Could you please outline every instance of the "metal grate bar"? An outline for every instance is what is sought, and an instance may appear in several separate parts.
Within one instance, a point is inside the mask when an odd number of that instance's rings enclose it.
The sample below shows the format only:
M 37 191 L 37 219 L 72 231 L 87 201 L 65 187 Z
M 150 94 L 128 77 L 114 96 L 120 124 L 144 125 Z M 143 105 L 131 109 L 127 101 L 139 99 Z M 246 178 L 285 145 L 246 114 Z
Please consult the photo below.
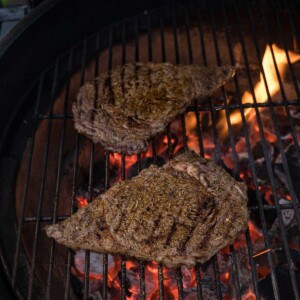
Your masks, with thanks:
M 232 152 L 234 160 L 234 173 L 236 177 L 239 177 L 239 171 L 237 155 L 234 142 L 232 130 L 230 122 L 230 118 L 228 109 L 226 108 L 227 104 L 227 100 L 226 93 L 224 88 L 222 88 L 223 98 L 224 96 L 224 102 L 226 113 L 226 118 L 227 120 L 230 137 L 230 142 L 232 150 Z M 236 292 L 237 299 L 241 299 L 241 294 L 239 282 L 238 277 L 239 279 L 237 265 L 235 256 L 234 247 L 232 246 L 230 247 L 232 262 L 232 267 L 234 271 L 235 276 L 234 280 Z M 221 60 L 219 52 L 218 44 L 216 36 L 216 29 L 214 17 L 211 10 L 210 9 L 211 22 L 213 33 L 215 49 L 218 62 L 218 65 L 221 65 Z M 223 7 L 223 5 L 221 2 L 221 6 Z M 226 31 L 227 33 L 227 28 Z
M 258 286 L 258 279 L 256 270 L 256 266 L 255 262 L 253 258 L 253 251 L 251 239 L 250 235 L 249 228 L 248 228 L 245 234 L 246 235 L 246 239 L 248 254 L 250 265 L 251 266 L 252 280 L 256 297 L 258 300 L 261 299 Z
M 174 48 L 175 60 L 176 64 L 178 64 L 180 63 L 179 48 L 177 33 L 177 20 L 175 8 L 176 7 L 172 6 L 172 22 L 173 32 L 174 44 Z
M 199 263 L 197 263 L 195 267 L 196 276 L 197 292 L 197 296 L 198 300 L 203 300 L 202 286 L 201 279 L 201 268 Z
M 89 282 L 90 262 L 90 251 L 86 250 L 85 253 L 85 261 L 84 280 L 84 286 L 83 299 L 85 300 L 89 299 Z M 93 176 L 94 155 L 95 148 L 93 143 L 91 142 L 90 154 L 89 171 L 88 193 L 88 203 L 91 203 L 92 199 L 92 196 L 93 182 L 94 181 Z
M 145 275 L 145 265 L 143 261 L 139 261 L 139 265 L 140 289 L 140 298 L 144 300 L 145 298 L 146 300 Z M 134 30 L 135 34 L 135 62 L 139 62 L 139 20 L 138 16 L 136 16 L 135 21 L 135 26 Z M 137 156 L 138 172 L 138 174 L 141 170 L 141 156 L 140 152 Z M 150 28 L 148 28 L 148 50 L 151 45 L 149 42 L 149 35 L 151 39 L 151 35 Z M 149 53 L 150 56 L 151 51 L 151 47 Z M 149 18 L 148 17 L 148 22 L 150 22 Z M 125 180 L 125 175 L 124 178 Z
M 178 298 L 179 300 L 183 300 L 183 287 L 182 276 L 181 267 L 178 267 L 176 271 L 176 277 L 178 289 Z
M 215 280 L 214 279 L 215 285 L 216 295 L 218 300 L 222 300 L 222 294 L 220 280 L 219 268 L 218 266 L 217 255 L 218 254 L 214 255 L 212 259 L 213 265 L 214 274 Z
M 172 6 L 172 19 L 173 33 L 174 41 L 175 59 L 177 64 L 181 63 L 180 62 L 179 46 L 178 42 L 177 29 L 177 21 L 176 10 L 176 6 Z M 183 300 L 183 291 L 182 274 L 180 266 L 177 270 L 176 275 L 178 291 L 178 296 L 179 300 Z M 187 147 L 187 140 L 185 124 L 185 113 L 181 114 L 181 122 L 183 138 L 183 146 L 186 151 Z M 168 131 L 168 146 L 171 145 L 171 141 L 169 129 Z M 173 151 L 172 150 L 171 151 L 169 147 L 169 152 Z
M 146 294 L 145 277 L 145 265 L 143 261 L 141 261 L 139 262 L 140 266 L 139 270 L 140 282 L 140 299 L 145 300 L 146 298 Z
M 161 44 L 162 62 L 165 62 L 166 60 L 165 45 L 164 22 L 164 18 L 163 11 L 160 11 L 160 26 Z M 167 133 L 168 149 L 168 154 L 170 160 L 173 156 L 173 152 L 171 140 L 170 129 L 170 125 L 168 125 L 166 129 L 167 129 Z
M 268 237 L 266 221 L 264 213 L 262 200 L 257 179 L 257 174 L 251 146 L 247 124 L 243 108 L 241 104 L 241 99 L 239 102 L 241 106 L 240 111 L 242 118 L 243 129 L 246 142 L 247 150 L 249 154 L 249 166 L 251 171 L 253 183 L 255 187 L 256 196 L 258 201 L 259 213 L 262 226 L 263 236 L 264 234 L 264 240 L 266 248 L 270 248 L 269 238 Z M 253 88 L 250 71 L 249 67 L 248 58 L 245 45 L 241 30 L 238 30 L 238 36 L 241 43 L 243 56 L 245 61 L 246 67 L 246 71 L 248 79 L 250 80 L 251 92 L 253 92 Z M 267 253 L 267 257 L 270 268 L 272 284 L 275 298 L 278 299 L 278 287 L 276 275 L 274 266 L 271 255 L 270 253 Z M 236 5 L 234 5 L 234 10 L 238 28 L 242 28 L 241 26 L 240 15 L 238 9 Z M 241 96 L 237 78 L 236 81 L 236 88 Z M 247 240 L 247 244 L 251 244 L 251 240 Z M 251 237 L 246 235 L 246 239 Z M 254 292 L 258 293 L 258 289 Z M 255 276 L 255 282 L 257 277 Z
M 123 20 L 122 25 L 122 64 L 123 66 L 126 62 L 126 22 L 127 21 Z
M 228 23 L 226 11 L 224 5 L 222 1 L 221 1 L 222 13 L 224 21 L 226 37 L 227 42 L 229 51 L 230 61 L 233 66 L 235 65 L 234 55 L 233 55 L 231 39 Z M 254 288 L 255 294 L 257 299 L 260 299 L 260 297 L 258 289 L 258 280 L 254 261 L 253 256 L 249 254 L 249 257 L 251 267 L 252 277 Z M 237 297 L 241 299 L 241 295 L 238 277 L 237 275 L 236 281 L 235 279 Z M 243 118 L 243 123 L 244 133 L 247 132 L 244 135 L 248 137 L 248 140 L 247 145 L 248 149 L 251 149 L 249 142 L 249 138 L 247 128 L 245 122 Z M 234 249 L 234 246 L 231 246 L 230 248 L 232 256 L 233 256 L 233 266 L 236 270 L 237 269 L 236 265 L 236 261 Z M 238 80 L 236 75 L 234 79 L 235 85 L 235 87 L 238 95 L 241 95 Z M 251 247 L 251 252 L 252 254 L 252 246 L 250 238 L 250 234 L 246 239 L 247 239 L 247 245 Z M 234 157 L 235 160 L 237 160 L 237 157 Z M 248 254 L 250 252 L 248 248 Z M 241 99 L 239 102 L 241 103 Z M 232 273 L 235 274 L 235 272 Z M 242 111 L 241 112 L 243 115 Z
M 84 39 L 82 47 L 82 56 L 81 60 L 82 60 L 81 72 L 80 81 L 80 86 L 84 86 L 83 85 L 85 81 L 85 74 L 86 64 L 87 46 L 87 39 Z M 86 299 L 87 299 L 88 293 L 88 281 L 89 263 L 89 251 L 85 251 L 85 263 L 84 282 L 84 294 L 83 298 Z M 89 177 L 89 185 L 90 183 L 91 177 L 90 179 Z
M 90 287 L 89 286 L 90 260 L 90 251 L 85 251 L 85 262 L 84 283 L 84 289 L 83 298 L 88 300 L 90 291 L 89 292 Z M 93 144 L 91 145 L 90 156 L 89 173 L 88 194 L 88 203 L 92 203 L 93 187 L 93 173 L 94 159 L 95 145 Z M 100 39 L 100 35 L 98 32 L 96 40 L 96 48 L 97 54 L 95 58 L 95 62 L 94 77 L 98 77 L 99 67 L 99 59 Z M 98 86 L 96 83 L 95 90 L 96 98 L 98 95 Z
M 165 45 L 164 24 L 163 13 L 163 11 L 159 11 L 159 16 L 160 32 L 161 44 L 162 62 L 166 62 Z M 164 300 L 164 283 L 163 268 L 162 263 L 158 263 L 158 272 L 159 292 L 159 298 L 160 300 Z M 156 138 L 154 138 L 153 143 L 153 153 L 154 163 L 157 164 L 157 147 Z M 170 149 L 169 142 L 169 137 L 168 140 L 168 149 Z M 168 134 L 169 132 L 169 128 L 167 130 Z M 149 59 L 150 57 L 150 51 L 149 53 Z
M 201 54 L 202 52 L 203 63 L 206 67 L 207 65 L 207 58 L 204 39 L 204 34 L 202 24 L 202 18 L 200 6 L 200 2 L 196 2 L 197 20 L 197 24 L 200 38 Z
M 148 47 L 148 61 L 152 61 L 152 39 L 151 16 L 151 12 L 145 12 L 146 16 L 147 33 Z M 145 265 L 143 261 L 140 261 L 140 298 L 142 299 L 146 299 L 146 293 L 145 274 Z M 152 138 L 153 158 L 153 163 L 157 165 L 157 157 L 156 146 L 157 148 L 156 142 L 156 138 Z M 138 166 L 138 172 L 140 172 L 141 168 L 141 154 L 137 154 Z
M 230 119 L 230 115 L 229 111 L 227 107 L 227 97 L 226 92 L 224 87 L 222 87 L 222 94 L 223 92 L 225 110 L 228 129 L 230 141 L 230 145 L 232 150 L 232 154 L 234 162 L 234 174 L 236 178 L 239 178 L 239 174 L 240 172 L 238 164 L 238 158 L 235 146 L 235 143 L 231 124 Z M 237 299 L 241 299 L 241 293 L 239 281 L 239 274 L 237 266 L 236 258 L 235 253 L 234 246 L 230 246 L 231 258 L 231 264 L 233 269 L 235 290 Z M 214 16 L 210 8 L 211 21 L 213 32 L 214 42 L 216 54 L 218 65 L 222 65 L 216 34 L 216 28 L 215 23 Z M 225 32 L 227 40 L 230 46 L 230 41 L 229 37 L 228 26 L 224 9 L 224 5 L 221 0 L 220 6 L 222 7 L 222 11 L 225 25 Z M 232 52 L 229 46 L 231 59 L 232 63 L 234 61 Z
M 204 37 L 201 19 L 201 14 L 199 6 L 201 4 L 198 2 L 196 2 L 197 22 L 200 40 L 200 46 L 204 65 L 207 65 L 206 50 L 205 51 Z M 195 102 L 196 121 L 197 129 L 197 133 L 200 149 L 200 154 L 203 158 L 205 154 L 201 129 L 201 124 L 199 110 L 199 102 L 197 99 Z
M 184 6 L 184 19 L 185 33 L 187 40 L 188 55 L 189 59 L 189 63 L 192 64 L 193 62 L 193 54 L 191 42 L 190 33 L 190 23 L 189 16 L 187 8 L 187 6 Z M 183 146 L 185 150 L 189 147 L 187 147 L 188 139 L 186 133 L 185 114 L 184 112 L 181 116 L 182 129 L 183 137 Z
M 41 214 L 43 195 L 44 197 L 44 191 L 46 176 L 49 148 L 51 132 L 52 123 L 52 119 L 50 117 L 47 124 L 46 139 L 43 158 L 42 169 L 41 181 L 40 188 L 40 192 L 38 200 L 36 215 L 37 215 L 37 220 L 35 228 L 33 247 L 31 267 L 30 270 L 29 285 L 27 298 L 30 299 L 32 298 L 32 293 L 34 273 L 36 261 L 37 248 L 38 244 L 38 238 L 40 226 L 40 222 L 39 218 Z M 59 65 L 59 60 L 57 60 L 55 64 L 54 71 L 52 86 L 52 90 L 51 94 L 53 97 L 56 90 L 57 84 L 57 80 Z M 54 103 L 52 103 L 49 115 L 53 114 L 53 107 Z
M 57 214 L 60 189 L 61 180 L 62 160 L 66 128 L 66 123 L 67 121 L 66 116 L 68 105 L 69 99 L 70 77 L 67 81 L 63 109 L 65 117 L 63 120 L 59 150 L 58 164 L 57 169 L 55 194 L 54 198 L 53 217 L 52 224 L 57 223 Z M 54 247 L 55 243 L 54 239 L 51 239 L 50 244 L 50 251 L 49 268 L 47 280 L 46 299 L 50 299 L 52 283 L 52 276 L 54 260 Z M 73 53 L 71 50 L 68 65 L 68 70 L 70 73 L 72 69 L 73 57 Z
M 159 10 L 160 24 L 160 30 L 161 46 L 162 62 L 166 62 L 166 56 L 165 45 L 165 41 L 164 24 L 164 19 L 163 10 L 161 10 L 160 12 Z
M 222 86 L 221 89 L 223 95 L 224 101 L 225 113 L 227 124 L 229 135 L 230 145 L 231 147 L 234 164 L 234 174 L 236 178 L 239 178 L 239 173 L 238 158 L 237 153 L 235 147 L 235 143 L 232 128 L 230 121 L 230 114 L 228 109 L 227 98 L 226 92 L 224 86 Z M 217 60 L 217 64 L 221 67 L 222 63 L 219 50 L 218 42 L 216 34 L 216 28 L 214 14 L 213 14 L 211 5 L 209 5 L 210 9 L 210 17 L 213 35 L 213 39 L 214 43 L 216 56 Z M 225 30 L 225 32 L 228 36 L 228 30 Z M 223 6 L 222 2 L 220 6 Z
M 241 292 L 241 290 L 239 280 L 239 274 L 237 265 L 235 252 L 234 247 L 234 245 L 232 245 L 228 248 L 230 248 L 231 256 L 232 273 L 234 277 L 234 284 L 236 296 L 237 299 L 240 300 L 242 299 Z
M 74 163 L 72 183 L 71 207 L 71 209 L 70 213 L 73 214 L 75 210 L 76 192 L 76 184 L 78 168 L 77 169 L 78 164 L 78 160 L 79 148 L 80 140 L 78 132 L 76 135 L 74 157 L 73 159 Z M 69 299 L 70 290 L 71 270 L 71 266 L 72 254 L 71 249 L 68 249 L 67 260 L 67 271 L 65 283 L 65 290 L 64 299 L 67 300 Z
M 152 62 L 152 35 L 151 30 L 152 32 L 151 21 L 151 12 L 146 12 L 147 20 L 147 30 L 148 46 L 148 61 Z
M 185 31 L 187 39 L 188 55 L 189 59 L 189 63 L 192 64 L 193 64 L 193 54 L 191 41 L 190 32 L 190 21 L 189 17 L 190 15 L 188 11 L 187 6 L 184 6 L 184 19 Z
M 159 289 L 159 298 L 160 300 L 164 300 L 165 299 L 164 296 L 164 285 L 163 281 L 164 281 L 163 271 L 163 267 L 161 263 L 159 263 L 158 268 L 158 273 Z
M 265 155 L 268 172 L 270 179 L 272 190 L 274 197 L 274 201 L 277 208 L 276 212 L 277 212 L 278 219 L 280 226 L 280 230 L 282 237 L 286 257 L 289 268 L 290 275 L 294 293 L 296 299 L 299 299 L 299 295 L 296 280 L 295 272 L 289 248 L 286 234 L 280 208 L 278 207 L 279 201 L 276 190 L 274 176 L 272 172 L 272 168 L 271 163 L 268 156 L 268 152 L 266 147 L 266 143 L 262 127 L 262 124 L 259 113 L 257 110 L 257 119 L 261 137 L 262 137 L 263 150 Z M 272 106 L 270 106 L 271 114 L 274 127 L 277 138 L 277 143 L 279 147 L 280 151 L 285 172 L 287 179 L 290 193 L 292 197 L 293 204 L 297 199 L 292 185 L 286 158 L 284 150 L 280 136 L 279 130 L 274 111 Z M 247 10 L 252 30 L 252 33 L 254 42 L 258 57 L 260 60 L 259 49 L 255 33 L 253 30 L 253 20 L 250 8 L 246 3 Z M 268 88 L 264 71 L 260 59 L 261 70 L 264 80 L 269 102 L 272 102 Z M 300 227 L 300 219 L 299 212 L 296 205 L 295 210 L 296 219 L 299 227 Z M 254 92 L 252 95 L 255 103 L 256 103 L 256 100 Z M 273 60 L 274 58 L 274 52 L 273 54 Z
M 35 105 L 33 119 L 33 128 L 31 137 L 29 139 L 29 156 L 26 169 L 25 179 L 25 183 L 23 191 L 21 206 L 21 212 L 18 224 L 18 230 L 17 237 L 15 254 L 14 258 L 12 274 L 12 287 L 15 288 L 19 258 L 20 249 L 21 243 L 22 230 L 24 221 L 25 209 L 26 205 L 30 174 L 31 170 L 32 161 L 34 145 L 34 138 L 38 122 L 37 119 L 38 112 L 38 108 L 40 104 L 41 99 L 41 95 L 44 81 L 44 73 L 42 73 L 40 77 L 39 82 L 36 102 Z
M 200 154 L 203 158 L 204 156 L 204 150 L 203 139 L 201 129 L 200 113 L 198 109 L 198 100 L 195 100 L 194 105 L 196 110 L 195 111 L 196 122 L 196 126 L 198 141 L 199 146 L 200 150 Z
M 216 116 L 214 106 L 214 104 L 211 98 L 209 98 L 209 102 L 211 106 L 211 115 L 213 126 L 213 130 L 215 149 L 214 158 L 218 164 L 221 162 L 221 153 L 216 124 Z M 212 259 L 211 260 L 213 263 L 216 294 L 217 299 L 222 299 L 222 293 L 220 287 L 220 282 L 218 265 L 217 260 L 217 255 L 214 255 Z M 203 38 L 203 43 L 202 45 L 202 40 L 201 38 L 202 53 L 203 57 L 204 65 L 207 66 L 206 53 L 206 49 L 205 44 Z M 201 21 L 201 12 L 199 7 L 198 13 L 198 17 Z M 201 31 L 199 26 L 200 34 L 202 37 L 202 29 Z
M 108 256 L 107 254 L 103 254 L 103 282 L 102 295 L 102 299 L 105 300 L 107 299 L 108 287 Z M 109 170 L 110 160 L 109 162 L 110 152 L 108 151 L 106 151 L 105 158 L 105 191 L 109 189 L 109 179 L 110 175 Z
M 121 289 L 122 287 L 121 295 L 121 299 L 124 300 L 126 299 L 126 292 L 127 288 L 126 277 L 126 258 L 123 256 L 121 256 Z M 112 67 L 113 47 L 113 27 L 111 26 L 110 34 L 109 39 L 109 58 L 108 69 L 109 71 Z M 126 28 L 122 29 L 122 63 L 124 64 L 126 61 Z M 121 179 L 123 180 L 125 179 L 126 167 L 126 163 L 125 156 L 126 155 L 122 154 L 121 159 Z M 135 51 L 135 56 L 138 56 L 138 51 Z M 137 36 L 136 27 L 135 28 L 135 37 Z M 135 25 L 137 25 L 137 21 L 135 18 Z M 135 45 L 137 45 L 137 42 L 135 38 Z M 125 22 L 121 25 L 125 26 Z
M 139 60 L 139 18 L 137 15 L 135 18 L 134 28 L 135 36 L 135 62 L 138 62 Z
M 74 211 L 74 206 L 76 195 L 75 185 L 77 174 L 77 170 L 79 142 L 79 136 L 77 133 L 76 138 L 75 146 L 74 159 L 73 180 L 72 188 L 71 203 L 71 209 L 70 213 L 72 214 Z M 65 284 L 65 288 L 64 299 L 66 300 L 69 298 L 70 288 L 70 280 L 71 262 L 72 254 L 70 249 L 68 249 L 67 258 L 67 268 Z M 65 96 L 67 99 L 67 101 L 69 101 L 70 89 L 71 75 L 69 75 L 66 81 Z M 69 72 L 71 72 L 73 61 L 73 49 L 72 47 L 69 53 L 69 62 L 68 64 Z M 68 112 L 64 111 L 65 117 L 66 118 L 67 113 Z M 59 216 L 58 215 L 57 220 L 59 220 Z
M 215 148 L 214 159 L 218 164 L 222 163 L 221 152 L 220 143 L 217 130 L 216 123 L 217 125 L 216 118 L 216 112 L 213 101 L 210 97 L 209 102 L 211 106 L 211 115 L 213 127 L 213 131 Z M 212 259 L 214 271 L 215 286 L 216 290 L 216 295 L 218 299 L 222 299 L 222 294 L 220 285 L 220 281 L 219 268 L 217 258 L 217 253 Z M 209 6 L 209 12 L 211 23 L 212 27 L 213 25 L 213 15 L 211 6 Z M 220 60 L 218 51 L 217 50 L 216 55 L 217 61 L 219 61 Z

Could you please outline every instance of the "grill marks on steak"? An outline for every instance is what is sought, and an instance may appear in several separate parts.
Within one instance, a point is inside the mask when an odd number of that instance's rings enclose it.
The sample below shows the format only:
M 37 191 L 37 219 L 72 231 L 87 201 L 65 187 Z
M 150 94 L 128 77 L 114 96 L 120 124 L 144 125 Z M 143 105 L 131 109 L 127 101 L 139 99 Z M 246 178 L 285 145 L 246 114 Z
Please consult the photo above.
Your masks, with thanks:
M 220 249 L 231 244 L 247 228 L 248 214 L 247 207 L 246 186 L 230 177 L 223 169 L 212 162 L 199 157 L 192 150 L 178 156 L 162 167 L 152 166 L 144 170 L 136 177 L 118 183 L 91 203 L 63 222 L 46 227 L 47 236 L 54 238 L 58 242 L 74 249 L 84 249 L 96 252 L 118 254 L 135 257 L 141 259 L 162 262 L 170 267 L 176 267 L 182 265 L 191 266 L 198 262 L 204 263 Z
M 194 100 L 211 94 L 233 76 L 234 70 L 230 67 L 205 67 L 193 65 L 173 65 L 169 63 L 156 64 L 152 63 L 129 63 L 102 74 L 94 80 L 94 84 L 88 83 L 83 86 L 78 93 L 77 100 L 73 105 L 75 128 L 80 132 L 91 138 L 95 143 L 100 143 L 109 150 L 130 154 L 142 152 L 147 149 L 149 139 L 164 130 L 168 123 L 185 110 Z

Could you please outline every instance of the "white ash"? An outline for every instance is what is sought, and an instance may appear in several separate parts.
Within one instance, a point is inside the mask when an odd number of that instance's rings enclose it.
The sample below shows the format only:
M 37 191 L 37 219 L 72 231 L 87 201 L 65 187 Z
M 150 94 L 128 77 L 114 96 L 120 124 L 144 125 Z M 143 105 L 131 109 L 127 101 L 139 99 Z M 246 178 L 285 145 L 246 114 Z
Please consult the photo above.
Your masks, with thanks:
M 103 255 L 101 254 L 90 252 L 90 273 L 92 273 L 96 275 L 102 276 L 103 272 Z M 86 251 L 82 250 L 78 250 L 75 255 L 74 258 L 75 266 L 80 272 L 84 273 L 85 271 L 85 259 Z M 114 259 L 112 255 L 108 255 L 108 270 L 114 267 L 115 263 Z

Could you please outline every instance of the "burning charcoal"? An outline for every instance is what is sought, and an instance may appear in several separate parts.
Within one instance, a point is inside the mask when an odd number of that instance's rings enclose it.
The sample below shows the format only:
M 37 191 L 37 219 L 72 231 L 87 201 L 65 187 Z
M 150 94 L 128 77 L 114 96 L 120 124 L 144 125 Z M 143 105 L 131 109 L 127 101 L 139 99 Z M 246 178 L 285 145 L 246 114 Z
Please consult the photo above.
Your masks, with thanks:
M 300 168 L 298 160 L 295 146 L 292 144 L 285 149 L 285 153 L 290 173 L 291 174 L 292 174 L 291 178 L 293 186 L 295 190 L 295 193 L 299 195 L 300 193 Z M 279 180 L 286 188 L 288 191 L 288 186 L 287 179 L 285 175 L 284 168 L 283 168 L 281 155 L 279 155 L 275 162 L 274 173 L 275 171 L 276 176 Z
M 277 215 L 275 210 L 264 210 L 264 215 L 266 220 L 267 226 L 267 228 L 271 228 L 271 227 L 276 219 L 277 219 Z M 248 188 L 248 197 L 249 201 L 248 202 L 248 206 L 253 207 L 253 206 L 258 207 L 258 201 L 257 199 L 255 190 Z M 259 210 L 253 210 L 255 211 L 251 211 L 251 220 L 255 221 L 255 222 L 260 229 L 262 227 L 261 223 L 261 219 Z M 262 204 L 264 205 L 268 205 L 269 203 L 268 201 L 264 199 L 263 194 L 262 196 Z
M 271 183 L 270 181 L 266 163 L 264 159 L 260 159 L 262 160 L 257 160 L 255 164 L 257 175 L 258 182 L 261 187 L 261 192 L 265 195 L 265 199 L 268 203 L 269 204 L 273 205 L 274 203 L 273 199 L 273 195 L 271 191 Z M 284 180 L 286 179 L 275 176 L 275 184 L 277 191 L 278 191 L 282 194 L 288 194 L 288 191 L 284 182 Z M 276 173 L 276 168 L 275 166 L 273 173 L 277 174 L 278 173 L 279 175 L 279 172 Z
M 291 106 L 290 108 L 290 112 L 293 119 L 295 119 L 300 120 L 300 110 L 299 106 Z
M 214 268 L 213 265 L 212 260 L 209 260 L 209 261 L 202 265 L 203 275 L 201 279 L 202 287 L 202 293 L 204 297 L 204 299 L 216 299 L 216 288 Z M 230 291 L 229 290 L 228 282 L 226 282 L 220 281 L 220 287 L 222 294 L 226 294 Z
M 267 167 L 264 159 L 261 159 L 256 161 L 255 166 L 257 173 L 257 177 L 259 185 L 269 185 L 269 179 L 267 171 Z
M 268 257 L 269 253 L 271 254 L 271 258 L 274 266 L 277 266 L 278 264 L 278 259 L 277 254 L 276 254 L 274 249 L 265 249 L 253 255 L 253 257 L 255 264 L 257 273 L 259 278 L 265 278 L 270 272 L 270 266 L 268 261 Z
M 284 107 L 276 107 L 274 110 L 276 117 L 276 121 L 279 127 L 280 135 L 281 137 L 286 135 L 291 132 L 290 127 L 289 119 L 287 116 Z M 273 122 L 269 120 L 271 120 L 270 115 L 271 115 L 269 109 L 263 109 L 261 112 L 261 116 L 266 137 L 270 142 L 273 138 L 275 142 L 277 140 L 275 131 L 273 127 Z M 280 96 L 280 100 L 281 102 L 281 98 Z
M 281 213 L 286 230 L 287 238 L 290 245 L 290 246 L 299 248 L 300 244 L 300 240 L 297 221 L 296 220 L 295 213 L 293 209 L 281 209 Z M 268 232 L 270 239 L 270 240 L 273 244 L 277 246 L 281 246 L 283 243 L 281 235 L 280 227 L 278 219 L 276 219 L 271 228 Z M 285 199 L 282 199 L 279 201 L 281 205 L 282 204 L 291 203 Z
M 263 149 L 262 144 L 261 142 L 257 142 L 253 148 L 252 151 L 253 151 L 253 155 L 254 159 L 257 163 L 258 160 L 260 162 L 265 160 L 265 157 Z M 273 159 L 274 152 L 274 148 L 267 140 L 266 142 L 267 150 L 267 154 L 269 158 L 270 161 L 274 160 Z
M 282 209 L 281 212 L 283 220 L 285 226 L 289 226 L 295 218 L 295 213 L 294 209 Z M 288 204 L 291 202 L 285 199 L 280 199 L 279 202 L 281 204 Z
M 133 295 L 137 295 L 139 298 L 140 292 L 140 288 L 139 284 L 140 280 L 139 275 L 139 268 L 138 263 L 134 263 L 131 261 L 127 261 L 126 271 L 127 287 L 129 294 L 135 296 Z M 136 298 L 132 297 L 130 297 L 134 299 Z
M 244 162 L 248 163 L 249 158 L 249 154 L 247 150 L 246 143 L 246 141 L 244 137 L 240 137 L 240 138 L 235 145 L 236 151 L 237 151 L 238 159 L 240 163 Z
M 291 282 L 291 280 L 288 269 L 283 267 L 279 267 L 275 269 L 275 275 L 276 273 L 279 295 L 280 299 L 295 299 Z M 264 280 L 260 281 L 258 285 L 261 296 L 265 299 L 274 299 L 274 293 L 273 291 L 271 275 L 269 274 Z M 297 284 L 299 287 L 300 283 L 300 273 L 296 272 L 295 272 Z
M 90 273 L 91 273 L 96 276 L 102 277 L 103 271 L 103 255 L 101 254 L 90 252 Z M 80 272 L 84 273 L 85 267 L 85 251 L 83 250 L 78 250 L 75 255 L 74 258 L 75 266 Z M 108 270 L 114 268 L 115 264 L 115 263 L 114 259 L 112 255 L 108 255 Z
M 182 275 L 183 287 L 186 289 L 190 288 L 194 286 L 195 286 L 196 276 L 194 269 L 188 269 L 187 267 L 183 266 L 181 269 Z
M 284 266 L 282 267 L 288 268 L 288 265 L 286 255 L 284 250 L 282 249 L 284 248 L 279 248 L 281 249 L 276 249 L 275 253 L 276 252 L 278 263 L 279 266 Z M 299 268 L 296 267 L 299 266 L 300 260 L 300 252 L 292 248 L 289 248 L 292 260 L 296 268 L 297 272 L 300 272 Z M 299 274 L 300 276 L 300 273 Z
M 183 298 L 186 300 L 197 300 L 198 298 L 198 292 L 197 287 L 191 287 L 193 288 L 185 289 L 183 291 Z M 205 294 L 205 298 L 203 299 L 208 299 Z
M 99 291 L 100 291 L 102 286 L 103 268 L 103 255 L 96 253 L 91 252 L 90 255 L 89 283 L 89 299 L 101 299 L 101 295 Z M 83 288 L 84 277 L 85 271 L 85 250 L 77 250 L 74 259 L 74 266 L 72 269 L 72 274 L 77 277 Z M 112 276 L 112 272 L 109 271 L 115 268 L 115 261 L 112 255 L 108 255 L 108 270 Z

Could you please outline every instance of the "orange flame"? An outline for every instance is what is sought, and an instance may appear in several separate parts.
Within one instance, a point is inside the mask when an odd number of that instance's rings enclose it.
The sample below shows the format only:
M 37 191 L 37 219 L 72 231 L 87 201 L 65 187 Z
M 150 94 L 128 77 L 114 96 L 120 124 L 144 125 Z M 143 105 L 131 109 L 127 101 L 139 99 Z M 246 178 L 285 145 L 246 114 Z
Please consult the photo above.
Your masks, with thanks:
M 260 103 L 266 102 L 268 99 L 268 95 L 267 91 L 269 91 L 270 96 L 273 97 L 280 89 L 280 87 L 277 75 L 271 49 L 272 48 L 274 55 L 279 74 L 282 81 L 283 81 L 286 75 L 288 63 L 287 57 L 285 51 L 274 44 L 272 46 L 267 45 L 263 58 L 262 64 L 265 75 L 266 81 L 266 85 L 262 72 L 260 75 L 260 79 L 254 88 L 254 94 L 257 102 Z M 225 119 L 225 112 L 223 112 L 223 116 L 219 122 L 218 127 L 220 131 L 220 136 L 225 138 L 228 134 L 227 125 Z M 239 111 L 231 113 L 230 119 L 231 125 L 241 124 L 241 115 Z M 254 103 L 253 95 L 247 90 L 242 97 L 242 103 Z M 252 108 L 248 108 L 244 110 L 244 114 L 248 121 L 252 119 L 255 115 L 255 110 Z M 291 63 L 294 63 L 300 60 L 300 55 L 292 51 L 288 51 L 289 58 Z

